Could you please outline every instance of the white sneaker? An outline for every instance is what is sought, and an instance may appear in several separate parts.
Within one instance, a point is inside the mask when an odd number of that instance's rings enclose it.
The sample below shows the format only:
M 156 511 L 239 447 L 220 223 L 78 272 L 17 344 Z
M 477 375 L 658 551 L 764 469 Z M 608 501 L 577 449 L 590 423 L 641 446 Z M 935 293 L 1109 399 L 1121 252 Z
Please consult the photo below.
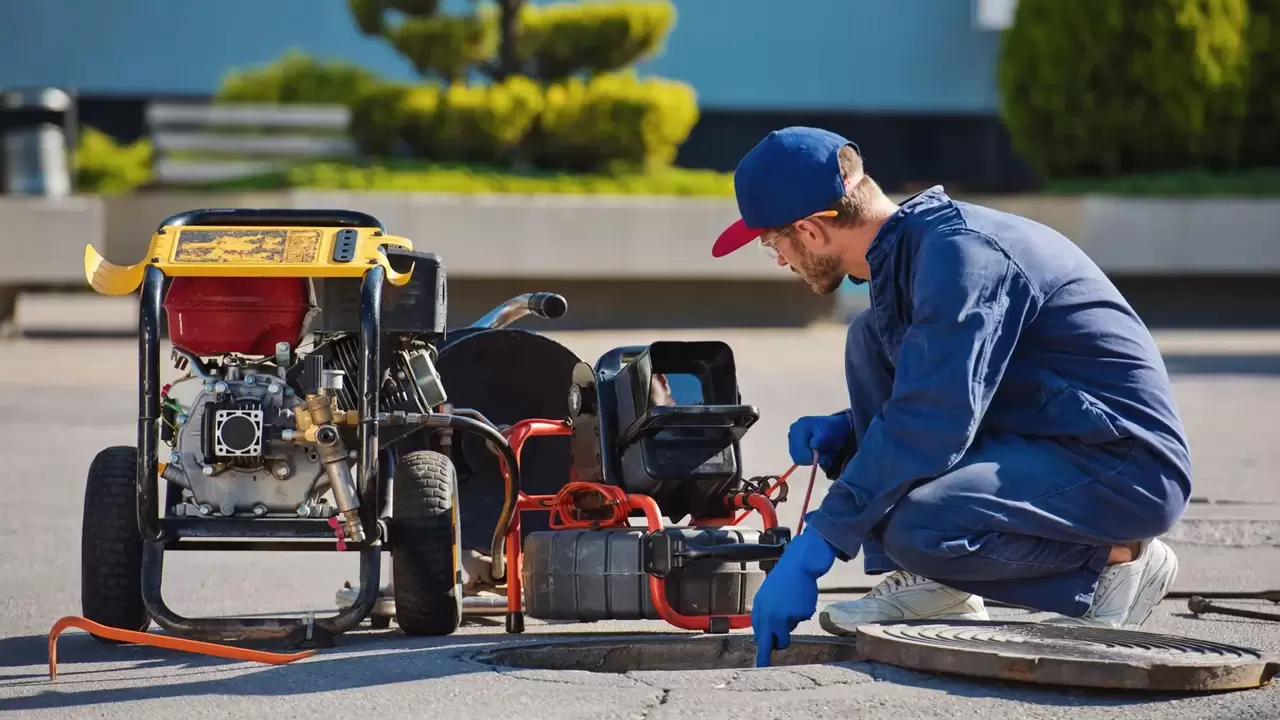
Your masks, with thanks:
M 852 601 L 831 603 L 824 607 L 819 617 L 821 627 L 832 635 L 853 635 L 859 625 L 900 620 L 932 619 L 941 620 L 975 620 L 984 621 L 989 619 L 982 597 L 951 588 L 921 576 L 903 571 L 898 571 L 891 574 L 862 598 Z
M 1077 618 L 1057 616 L 1045 620 L 1046 623 L 1134 629 L 1142 625 L 1172 587 L 1178 573 L 1178 562 L 1173 550 L 1157 538 L 1142 544 L 1137 558 L 1129 562 L 1106 567 L 1099 579 L 1091 606 L 1084 616 Z

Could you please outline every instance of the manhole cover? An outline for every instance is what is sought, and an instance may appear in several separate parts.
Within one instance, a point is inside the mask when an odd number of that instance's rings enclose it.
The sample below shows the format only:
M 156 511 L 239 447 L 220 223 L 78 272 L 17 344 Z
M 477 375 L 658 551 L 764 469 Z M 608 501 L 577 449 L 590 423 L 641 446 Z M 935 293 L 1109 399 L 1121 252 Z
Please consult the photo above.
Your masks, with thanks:
M 495 649 L 479 654 L 476 659 L 487 664 L 531 669 L 574 670 L 606 673 L 657 670 L 741 669 L 755 667 L 756 645 L 751 634 L 699 636 L 687 638 L 624 638 L 530 645 Z M 847 640 L 794 638 L 786 651 L 774 651 L 771 661 L 772 666 L 822 664 L 861 660 L 854 643 Z
M 916 621 L 860 626 L 855 636 L 859 652 L 865 659 L 913 669 L 1046 684 L 1102 688 L 1171 691 L 1233 690 L 1263 686 L 1280 670 L 1276 660 L 1256 650 L 1189 638 L 1133 631 L 1019 622 L 937 622 Z

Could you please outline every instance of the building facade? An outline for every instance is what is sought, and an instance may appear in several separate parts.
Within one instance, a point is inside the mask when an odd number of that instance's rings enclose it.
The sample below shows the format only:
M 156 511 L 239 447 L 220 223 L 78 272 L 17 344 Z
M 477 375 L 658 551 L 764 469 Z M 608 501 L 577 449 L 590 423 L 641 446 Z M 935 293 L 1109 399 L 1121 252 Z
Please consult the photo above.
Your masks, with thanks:
M 844 132 L 862 145 L 873 173 L 889 188 L 900 191 L 938 182 L 976 191 L 1022 190 L 1032 179 L 1011 152 L 999 118 L 995 78 L 1001 27 L 1007 23 L 1013 0 L 717 0 L 674 0 L 679 19 L 662 52 L 642 65 L 640 71 L 689 82 L 698 93 L 702 117 L 678 158 L 681 165 L 730 170 L 744 151 L 772 127 L 811 123 Z M 360 35 L 343 0 L 221 0 L 216 3 L 140 0 L 85 3 L 81 0 L 7 0 L 0 4 L 0 87 L 58 87 L 77 93 L 81 120 L 125 140 L 142 134 L 142 105 L 151 98 L 207 97 L 229 70 L 268 63 L 292 47 L 316 56 L 355 62 L 389 78 L 410 79 L 415 75 L 407 62 L 383 42 Z M 445 7 L 466 8 L 473 0 L 446 0 Z

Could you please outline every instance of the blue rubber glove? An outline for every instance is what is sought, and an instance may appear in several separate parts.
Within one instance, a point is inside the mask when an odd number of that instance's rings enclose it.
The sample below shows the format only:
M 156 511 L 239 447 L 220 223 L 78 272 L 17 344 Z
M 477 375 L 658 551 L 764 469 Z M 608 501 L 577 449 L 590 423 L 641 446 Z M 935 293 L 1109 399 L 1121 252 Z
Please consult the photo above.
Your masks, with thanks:
M 789 543 L 773 570 L 769 573 L 753 598 L 752 623 L 757 649 L 756 667 L 769 666 L 772 650 L 789 648 L 791 631 L 801 622 L 812 617 L 816 610 L 818 593 L 817 581 L 830 570 L 837 556 L 836 549 L 814 530 L 804 531 Z
M 814 451 L 818 451 L 818 464 L 829 477 L 839 474 L 845 449 L 854 441 L 853 428 L 846 417 L 842 414 L 802 417 L 794 422 L 789 429 L 788 440 L 789 453 L 794 464 L 805 466 L 812 464 Z

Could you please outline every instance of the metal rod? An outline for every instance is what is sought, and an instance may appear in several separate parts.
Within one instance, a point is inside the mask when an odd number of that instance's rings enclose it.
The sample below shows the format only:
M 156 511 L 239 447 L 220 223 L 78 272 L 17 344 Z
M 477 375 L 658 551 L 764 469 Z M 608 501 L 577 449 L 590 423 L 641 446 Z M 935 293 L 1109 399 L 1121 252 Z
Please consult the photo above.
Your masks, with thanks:
M 145 541 L 158 540 L 161 536 L 158 512 L 158 459 L 160 407 L 160 344 L 161 298 L 165 279 L 162 270 L 150 264 L 145 269 L 140 298 L 139 323 L 139 378 L 138 447 L 136 488 L 137 500 L 137 520 L 140 533 Z
M 463 614 L 470 616 L 497 616 L 506 614 L 507 600 L 505 596 L 470 596 L 463 598 Z
M 386 271 L 380 266 L 371 266 L 363 277 L 361 299 L 361 348 L 364 356 L 360 359 L 361 376 L 359 380 L 359 413 L 360 471 L 358 481 L 362 520 L 369 543 L 378 538 L 376 521 L 381 508 L 379 466 L 379 424 L 378 420 L 380 384 L 382 287 Z
M 718 560 L 726 562 L 754 562 L 774 559 L 778 559 L 786 548 L 786 543 L 737 543 L 714 546 L 700 547 L 689 546 L 681 550 L 676 551 L 672 554 L 686 561 L 709 560 Z
M 270 540 L 197 540 L 189 539 L 170 539 L 165 544 L 166 552 L 235 551 L 301 552 L 338 552 L 333 542 Z
M 227 518 L 213 518 L 207 519 L 167 518 L 161 522 L 167 538 L 227 538 L 270 539 L 291 538 L 335 541 L 334 531 L 325 519 Z
M 1193 596 L 1188 601 L 1188 610 L 1194 614 L 1214 614 L 1272 621 L 1280 621 L 1280 613 L 1255 611 L 1246 609 L 1223 606 L 1212 603 L 1201 596 Z
M 1265 600 L 1275 603 L 1280 603 L 1280 589 L 1275 590 L 1251 591 L 1205 591 L 1185 590 L 1171 591 L 1165 595 L 1163 599 L 1189 599 L 1195 597 L 1207 599 L 1240 600 Z M 819 594 L 859 594 L 869 592 L 874 588 L 871 586 L 837 586 L 833 587 L 819 587 Z M 1007 604 L 983 598 L 988 606 L 1009 608 L 1026 609 L 1019 606 Z

